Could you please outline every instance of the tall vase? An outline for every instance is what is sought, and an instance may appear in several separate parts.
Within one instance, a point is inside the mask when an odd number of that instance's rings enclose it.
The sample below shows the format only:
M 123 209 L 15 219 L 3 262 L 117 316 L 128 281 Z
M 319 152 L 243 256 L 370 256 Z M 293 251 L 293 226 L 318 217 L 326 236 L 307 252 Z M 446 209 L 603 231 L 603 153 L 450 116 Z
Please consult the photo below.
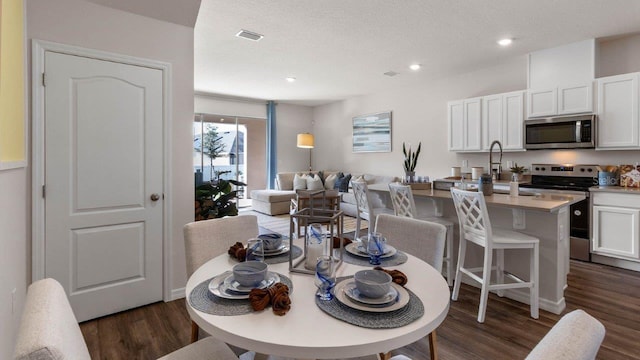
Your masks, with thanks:
M 405 178 L 407 183 L 413 183 L 415 179 L 415 171 L 405 171 Z

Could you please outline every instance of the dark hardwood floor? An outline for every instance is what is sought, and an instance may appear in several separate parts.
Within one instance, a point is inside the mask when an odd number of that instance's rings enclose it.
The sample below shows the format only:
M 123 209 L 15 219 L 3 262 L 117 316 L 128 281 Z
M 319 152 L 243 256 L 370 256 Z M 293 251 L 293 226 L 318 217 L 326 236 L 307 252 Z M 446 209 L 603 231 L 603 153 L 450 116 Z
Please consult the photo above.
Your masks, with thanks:
M 528 353 L 558 320 L 561 316 L 542 311 L 538 320 L 529 318 L 529 306 L 491 294 L 485 324 L 476 323 L 476 319 L 480 290 L 463 284 L 458 302 L 452 302 L 448 316 L 437 331 L 440 358 L 444 360 L 473 359 L 524 359 Z M 572 261 L 566 294 L 567 312 L 580 308 L 597 318 L 605 325 L 607 333 L 598 355 L 598 359 L 612 360 L 623 359 L 640 359 L 640 273 L 594 264 Z M 190 320 L 185 308 L 184 299 L 166 303 L 157 303 L 109 316 L 82 323 L 81 328 L 93 359 L 155 359 L 188 344 L 190 331 Z M 404 354 L 416 360 L 429 358 L 428 342 L 426 338 L 403 348 L 394 350 L 393 354 Z

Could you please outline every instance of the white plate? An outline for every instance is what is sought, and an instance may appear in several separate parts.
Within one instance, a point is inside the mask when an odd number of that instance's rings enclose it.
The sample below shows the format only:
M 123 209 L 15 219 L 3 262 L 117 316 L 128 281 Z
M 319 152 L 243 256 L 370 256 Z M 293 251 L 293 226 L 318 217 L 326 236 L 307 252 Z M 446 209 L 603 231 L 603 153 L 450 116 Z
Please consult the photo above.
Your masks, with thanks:
M 357 243 L 349 243 L 345 248 L 346 251 L 353 255 L 361 257 L 369 258 L 368 254 L 359 250 L 358 245 Z M 386 245 L 386 250 L 385 254 L 380 257 L 383 258 L 387 258 L 393 256 L 397 253 L 397 249 L 392 246 L 388 245 Z
M 272 272 L 267 272 L 265 278 L 259 285 L 251 287 L 242 285 L 236 281 L 233 274 L 230 275 L 222 282 L 226 289 L 232 291 L 236 293 L 244 293 L 248 294 L 251 290 L 255 288 L 262 289 L 266 288 L 270 286 L 279 280 L 279 276 Z
M 347 306 L 354 309 L 369 312 L 389 312 L 401 309 L 409 303 L 410 296 L 406 289 L 395 283 L 391 284 L 398 293 L 397 301 L 385 307 L 374 307 L 352 301 L 345 292 L 345 287 L 354 279 L 348 279 L 340 282 L 334 287 L 334 294 L 338 301 Z
M 288 240 L 283 240 L 282 244 L 276 249 L 270 250 L 265 250 L 264 255 L 266 257 L 276 256 L 279 255 L 287 253 L 290 249 L 290 245 Z
M 398 292 L 392 285 L 390 288 L 388 293 L 383 296 L 379 298 L 372 298 L 364 296 L 360 293 L 356 286 L 355 281 L 351 281 L 345 285 L 344 291 L 346 295 L 353 301 L 366 305 L 380 307 L 387 306 L 396 301 L 398 297 Z
M 210 282 L 208 287 L 210 292 L 216 296 L 221 298 L 232 299 L 249 299 L 249 293 L 244 294 L 240 293 L 231 293 L 227 292 L 227 288 L 224 284 L 225 280 L 232 275 L 232 271 L 227 271 L 213 278 Z M 267 276 L 277 276 L 277 283 L 280 279 L 277 273 L 269 272 L 268 271 Z

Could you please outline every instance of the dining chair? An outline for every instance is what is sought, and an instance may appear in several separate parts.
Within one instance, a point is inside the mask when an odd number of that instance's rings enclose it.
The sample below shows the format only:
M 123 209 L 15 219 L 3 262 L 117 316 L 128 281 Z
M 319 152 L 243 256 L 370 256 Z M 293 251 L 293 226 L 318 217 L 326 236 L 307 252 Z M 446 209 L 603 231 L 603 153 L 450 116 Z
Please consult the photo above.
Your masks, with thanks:
M 376 216 L 379 214 L 388 212 L 387 208 L 374 208 L 371 206 L 372 202 L 371 196 L 368 189 L 367 183 L 363 180 L 350 181 L 356 202 L 356 226 L 354 239 L 358 239 L 359 237 L 361 222 L 362 219 L 368 221 L 368 233 L 371 233 L 375 227 Z
M 426 262 L 440 272 L 442 271 L 445 244 L 447 235 L 447 230 L 444 225 L 424 220 L 387 214 L 381 214 L 377 216 L 375 231 L 380 233 L 387 239 L 388 243 L 405 252 L 413 255 Z M 431 359 L 434 360 L 438 358 L 436 332 L 434 329 L 428 336 Z M 379 354 L 381 358 L 388 359 L 388 354 Z
M 233 245 L 237 242 L 244 242 L 259 235 L 259 230 L 257 217 L 253 215 L 243 215 L 193 222 L 186 224 L 183 229 L 184 233 L 187 274 L 189 278 L 198 268 L 211 259 L 228 251 L 229 247 Z M 196 323 L 192 321 L 191 338 L 192 343 L 198 340 L 198 336 L 199 328 Z
M 81 360 L 91 360 L 87 346 L 76 318 L 63 288 L 59 282 L 51 278 L 47 278 L 33 283 L 29 286 L 16 343 L 14 350 L 14 359 L 23 360 L 37 359 L 42 360 L 68 359 Z M 162 357 L 158 360 L 195 360 L 199 359 L 220 360 L 238 360 L 238 358 L 226 344 L 212 337 L 208 337 Z
M 435 216 L 419 216 L 413 195 L 411 187 L 397 182 L 389 183 L 389 188 L 392 202 L 394 209 L 395 215 L 421 219 L 441 224 L 446 227 L 447 231 L 446 242 L 446 254 L 443 260 L 446 267 L 445 271 L 448 285 L 451 287 L 453 284 L 453 237 L 454 223 L 441 217 Z
M 530 309 L 531 317 L 537 319 L 539 315 L 539 239 L 522 233 L 504 229 L 492 228 L 483 193 L 462 190 L 451 188 L 451 193 L 459 221 L 460 233 L 460 239 L 459 252 L 454 286 L 451 300 L 457 301 L 463 273 L 481 285 L 481 294 L 477 322 L 484 323 L 489 291 L 497 290 L 499 297 L 504 289 L 529 288 L 530 294 Z M 529 281 L 525 281 L 510 273 L 504 271 L 504 249 L 530 249 Z M 464 266 L 467 247 L 469 242 L 484 248 L 484 267 L 468 268 Z M 492 270 L 496 270 L 496 283 L 490 283 Z M 493 266 L 493 253 L 496 249 L 496 266 Z M 505 277 L 514 282 L 505 283 Z M 480 276 L 475 274 L 481 272 Z
M 525 360 L 591 360 L 595 359 L 606 332 L 605 328 L 602 323 L 584 311 L 579 309 L 564 315 L 543 338 L 529 354 Z

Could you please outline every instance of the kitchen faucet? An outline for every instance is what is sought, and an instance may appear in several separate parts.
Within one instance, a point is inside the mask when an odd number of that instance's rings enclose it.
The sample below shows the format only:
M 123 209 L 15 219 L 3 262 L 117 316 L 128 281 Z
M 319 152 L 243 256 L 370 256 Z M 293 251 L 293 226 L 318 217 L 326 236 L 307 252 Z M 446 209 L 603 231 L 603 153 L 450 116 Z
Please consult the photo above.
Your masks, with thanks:
M 491 174 L 493 178 L 495 174 L 495 180 L 499 180 L 502 172 L 502 166 L 501 164 L 502 160 L 503 150 L 501 143 L 497 140 L 496 140 L 491 143 L 489 154 L 489 174 Z M 494 145 L 498 145 L 499 149 L 500 159 L 499 157 L 499 162 L 495 163 L 493 161 L 493 157 L 492 157 Z M 498 166 L 495 172 L 493 167 L 496 163 Z

